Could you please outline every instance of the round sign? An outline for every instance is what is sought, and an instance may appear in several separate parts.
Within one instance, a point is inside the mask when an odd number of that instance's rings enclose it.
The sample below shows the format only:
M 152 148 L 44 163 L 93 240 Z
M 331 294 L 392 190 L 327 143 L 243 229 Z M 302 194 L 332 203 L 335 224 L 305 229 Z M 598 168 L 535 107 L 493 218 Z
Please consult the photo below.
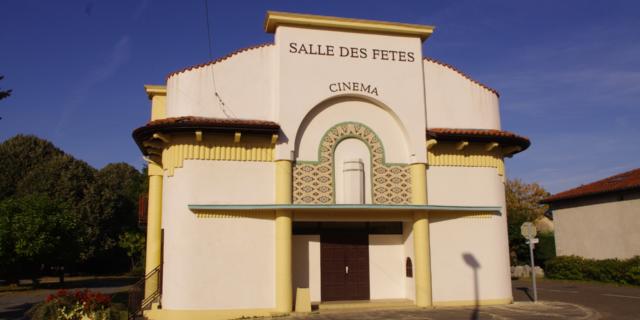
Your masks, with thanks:
M 534 224 L 530 222 L 526 222 L 521 225 L 521 235 L 527 239 L 531 239 L 535 237 L 537 233 L 537 232 L 536 228 Z

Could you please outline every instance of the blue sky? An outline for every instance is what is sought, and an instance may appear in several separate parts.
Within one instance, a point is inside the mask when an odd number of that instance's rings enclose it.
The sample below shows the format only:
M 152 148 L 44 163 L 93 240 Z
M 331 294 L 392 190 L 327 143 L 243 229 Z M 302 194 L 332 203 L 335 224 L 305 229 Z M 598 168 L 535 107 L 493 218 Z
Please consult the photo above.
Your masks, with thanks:
M 436 25 L 436 32 L 424 45 L 423 54 L 448 63 L 501 92 L 501 112 L 503 128 L 529 137 L 533 143 L 530 149 L 507 161 L 507 173 L 510 178 L 520 178 L 527 182 L 539 182 L 553 193 L 640 166 L 640 2 L 632 1 L 250 1 L 214 1 L 209 1 L 214 59 L 239 48 L 273 40 L 262 30 L 266 10 L 275 10 Z M 161 84 L 169 72 L 208 60 L 204 4 L 201 0 L 187 1 L 131 0 L 109 1 L 70 0 L 66 1 L 4 0 L 0 5 L 0 74 L 4 75 L 0 88 L 13 88 L 13 96 L 0 102 L 0 141 L 21 133 L 34 134 L 52 141 L 67 152 L 99 168 L 110 162 L 126 162 L 141 168 L 143 160 L 130 135 L 131 131 L 148 120 L 150 109 L 142 85 Z

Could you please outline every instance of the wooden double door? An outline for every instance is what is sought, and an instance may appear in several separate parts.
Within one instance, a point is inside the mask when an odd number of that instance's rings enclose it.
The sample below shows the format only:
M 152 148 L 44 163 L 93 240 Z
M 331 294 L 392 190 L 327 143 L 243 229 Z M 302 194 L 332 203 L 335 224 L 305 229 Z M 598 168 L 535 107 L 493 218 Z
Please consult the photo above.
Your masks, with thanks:
M 321 301 L 353 300 L 369 300 L 370 296 L 369 270 L 368 233 L 364 230 L 343 230 L 335 231 L 327 230 L 320 233 L 321 243 Z

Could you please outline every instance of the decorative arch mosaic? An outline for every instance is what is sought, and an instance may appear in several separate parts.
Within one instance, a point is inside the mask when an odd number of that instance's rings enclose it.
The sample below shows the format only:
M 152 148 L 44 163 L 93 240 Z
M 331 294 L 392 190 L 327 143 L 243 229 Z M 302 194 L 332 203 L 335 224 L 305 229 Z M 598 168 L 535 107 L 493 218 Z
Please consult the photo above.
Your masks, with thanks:
M 371 162 L 371 170 L 370 174 L 372 199 L 373 204 L 410 204 L 411 186 L 409 166 L 405 164 L 386 163 L 384 149 L 382 142 L 372 129 L 361 123 L 353 122 L 343 122 L 332 127 L 325 133 L 321 140 L 318 151 L 318 161 L 297 161 L 293 169 L 293 203 L 298 204 L 335 204 L 335 179 L 334 152 L 338 144 L 343 140 L 349 138 L 355 138 L 364 142 L 370 150 Z

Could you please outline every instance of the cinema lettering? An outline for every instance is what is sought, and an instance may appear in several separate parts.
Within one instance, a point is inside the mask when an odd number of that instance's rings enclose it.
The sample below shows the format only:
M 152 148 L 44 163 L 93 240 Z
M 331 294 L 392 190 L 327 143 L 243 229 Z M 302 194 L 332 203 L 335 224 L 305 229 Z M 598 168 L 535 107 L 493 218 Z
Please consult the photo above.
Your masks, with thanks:
M 299 44 L 295 42 L 291 42 L 289 45 L 289 53 L 298 54 L 339 57 L 345 58 L 355 58 L 388 61 L 409 62 L 415 62 L 415 56 L 414 52 L 398 50 L 371 48 L 351 47 L 320 44 Z
M 264 30 L 274 35 L 274 42 L 239 50 L 220 59 L 169 73 L 164 84 L 144 86 L 151 103 L 151 120 L 133 131 L 134 139 L 148 163 L 149 184 L 144 299 L 140 304 L 147 319 L 226 319 L 277 315 L 345 304 L 359 306 L 465 306 L 512 303 L 505 201 L 505 160 L 529 147 L 529 139 L 501 129 L 498 92 L 445 63 L 422 56 L 422 47 L 434 30 L 431 26 L 275 12 L 268 12 Z
M 361 92 L 366 93 L 372 95 L 378 96 L 378 89 L 374 86 L 367 84 L 359 82 L 339 82 L 335 83 L 331 83 L 329 86 L 329 91 L 334 93 L 343 92 Z

